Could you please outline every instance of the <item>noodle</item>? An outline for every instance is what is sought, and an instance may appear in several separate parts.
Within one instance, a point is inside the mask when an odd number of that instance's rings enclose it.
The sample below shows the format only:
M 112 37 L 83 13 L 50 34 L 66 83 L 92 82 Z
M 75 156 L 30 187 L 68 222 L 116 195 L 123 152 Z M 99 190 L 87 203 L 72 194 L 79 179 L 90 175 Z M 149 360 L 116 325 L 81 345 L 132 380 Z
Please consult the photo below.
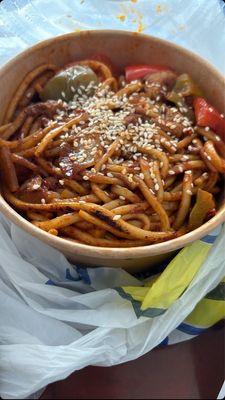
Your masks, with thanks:
M 86 86 L 73 87 L 74 99 L 66 102 L 61 100 L 41 102 L 40 97 L 46 84 L 56 73 L 57 67 L 50 64 L 41 65 L 26 75 L 16 90 L 10 103 L 0 130 L 0 167 L 3 197 L 18 211 L 37 227 L 52 235 L 64 237 L 93 246 L 112 247 L 128 247 L 143 246 L 172 239 L 187 232 L 190 228 L 189 220 L 191 212 L 196 204 L 199 191 L 208 192 L 216 204 L 216 195 L 221 192 L 221 183 L 225 170 L 225 145 L 221 138 L 211 129 L 197 126 L 182 108 L 164 101 L 169 91 L 166 81 L 163 86 L 163 97 L 153 95 L 161 90 L 161 81 L 154 81 L 150 84 L 144 80 L 137 80 L 129 83 L 113 75 L 110 67 L 99 61 L 93 60 L 84 60 L 72 64 L 88 67 L 94 71 L 99 83 L 91 82 Z M 207 220 L 215 210 L 210 210 L 209 215 L 202 216 Z
M 15 95 L 14 93 L 13 99 L 10 103 L 4 119 L 4 123 L 12 122 L 11 121 L 13 116 L 21 99 L 24 97 L 24 94 L 29 86 L 36 77 L 41 74 L 45 71 L 47 70 L 51 70 L 55 71 L 57 66 L 49 64 L 45 64 L 38 67 L 34 70 L 27 74 L 26 76 L 17 89 Z

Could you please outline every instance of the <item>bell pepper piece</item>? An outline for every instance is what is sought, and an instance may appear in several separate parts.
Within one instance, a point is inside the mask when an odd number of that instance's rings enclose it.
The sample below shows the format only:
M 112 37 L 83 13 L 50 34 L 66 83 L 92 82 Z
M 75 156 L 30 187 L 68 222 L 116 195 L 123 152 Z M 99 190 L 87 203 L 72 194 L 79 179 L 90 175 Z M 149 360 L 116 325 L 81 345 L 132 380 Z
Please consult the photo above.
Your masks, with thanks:
M 147 75 L 162 71 L 172 71 L 170 68 L 161 66 L 159 65 L 155 65 L 142 64 L 138 65 L 131 65 L 126 67 L 125 70 L 125 78 L 127 82 L 131 82 L 131 81 L 144 78 Z
M 199 188 L 197 194 L 196 202 L 190 214 L 188 227 L 191 231 L 197 228 L 203 224 L 206 219 L 207 215 L 209 215 L 209 212 L 215 208 L 215 203 L 212 194 Z
M 225 119 L 223 115 L 221 114 L 211 105 L 203 98 L 201 97 L 197 97 L 194 101 L 193 105 L 194 107 L 196 120 L 198 125 L 201 126 L 205 127 L 207 126 L 214 130 L 221 138 L 224 142 L 225 140 Z
M 195 84 L 191 78 L 187 73 L 182 73 L 177 79 L 175 85 L 173 89 L 173 92 L 178 93 L 185 97 L 190 96 L 202 96 L 202 92 L 200 88 Z

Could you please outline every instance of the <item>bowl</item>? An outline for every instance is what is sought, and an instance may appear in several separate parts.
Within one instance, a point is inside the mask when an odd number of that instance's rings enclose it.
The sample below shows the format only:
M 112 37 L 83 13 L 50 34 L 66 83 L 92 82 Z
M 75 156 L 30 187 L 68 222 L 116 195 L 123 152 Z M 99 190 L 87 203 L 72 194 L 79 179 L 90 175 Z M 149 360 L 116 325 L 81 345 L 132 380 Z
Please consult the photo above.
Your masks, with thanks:
M 0 71 L 0 121 L 2 121 L 5 111 L 16 88 L 27 73 L 42 63 L 54 63 L 59 66 L 63 66 L 77 60 L 88 58 L 96 53 L 108 56 L 119 70 L 130 64 L 146 63 L 161 64 L 172 68 L 179 73 L 186 72 L 197 82 L 206 94 L 209 101 L 221 112 L 225 112 L 224 94 L 225 90 L 225 81 L 222 75 L 211 65 L 197 55 L 181 47 L 164 40 L 141 34 L 122 31 L 105 30 L 85 31 L 78 33 L 72 33 L 56 37 L 42 42 L 32 47 L 20 54 L 5 65 Z M 96 247 L 79 243 L 51 235 L 34 226 L 14 210 L 0 194 L 0 211 L 13 223 L 41 241 L 61 251 L 69 260 L 80 265 L 114 267 L 121 267 L 132 273 L 148 268 L 169 258 L 181 248 L 206 235 L 225 220 L 225 207 L 224 196 L 221 200 L 217 215 L 197 229 L 182 236 L 166 242 L 141 247 L 125 248 L 110 248 Z

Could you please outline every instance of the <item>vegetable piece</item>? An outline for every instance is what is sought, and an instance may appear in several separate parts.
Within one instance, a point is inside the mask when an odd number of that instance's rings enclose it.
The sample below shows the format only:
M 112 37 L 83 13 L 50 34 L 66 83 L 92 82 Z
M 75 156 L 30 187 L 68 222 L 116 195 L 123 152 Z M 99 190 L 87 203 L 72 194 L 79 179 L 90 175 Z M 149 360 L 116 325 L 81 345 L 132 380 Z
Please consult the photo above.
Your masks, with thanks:
M 224 142 L 225 140 L 225 119 L 223 115 L 221 114 L 211 105 L 203 98 L 199 97 L 194 100 L 193 106 L 194 104 L 195 115 L 197 123 L 199 126 L 208 127 L 212 128 L 221 138 Z
M 199 188 L 197 194 L 196 202 L 190 214 L 189 219 L 189 230 L 193 230 L 197 228 L 203 224 L 206 219 L 207 215 L 209 215 L 210 211 L 214 209 L 215 207 L 215 203 L 212 194 Z
M 175 92 L 173 89 L 172 91 L 167 94 L 166 97 L 167 100 L 173 103 L 178 107 L 186 107 L 186 104 L 184 99 L 180 94 Z
M 171 102 L 175 104 L 182 114 L 184 114 L 189 120 L 194 122 L 195 118 L 192 108 L 188 107 L 184 97 L 178 93 L 171 91 L 166 95 L 166 99 Z M 187 132 L 186 133 L 187 135 Z
M 173 89 L 173 92 L 177 93 L 184 97 L 191 96 L 202 96 L 202 92 L 200 88 L 194 83 L 190 76 L 186 73 L 182 74 L 177 78 L 175 85 Z
M 72 100 L 74 96 L 74 92 L 82 85 L 86 88 L 91 82 L 97 83 L 98 79 L 96 75 L 92 69 L 86 66 L 77 64 L 69 67 L 63 70 L 58 73 L 48 81 L 40 95 L 42 102 L 50 99 L 55 100 L 61 99 L 68 102 L 68 101 Z
M 128 66 L 125 68 L 125 77 L 127 82 L 131 82 L 131 81 L 144 78 L 147 75 L 162 71 L 172 71 L 170 68 L 161 66 L 159 65 L 155 65 L 142 64 L 138 65 L 134 65 Z
M 184 73 L 178 77 L 174 86 L 172 90 L 166 97 L 166 99 L 175 104 L 178 108 L 183 107 L 183 111 L 188 110 L 184 112 L 189 119 L 192 120 L 194 119 L 194 114 L 191 108 L 187 107 L 187 104 L 185 100 L 185 97 L 192 96 L 199 96 L 203 95 L 199 87 L 193 82 L 191 78 L 188 74 Z

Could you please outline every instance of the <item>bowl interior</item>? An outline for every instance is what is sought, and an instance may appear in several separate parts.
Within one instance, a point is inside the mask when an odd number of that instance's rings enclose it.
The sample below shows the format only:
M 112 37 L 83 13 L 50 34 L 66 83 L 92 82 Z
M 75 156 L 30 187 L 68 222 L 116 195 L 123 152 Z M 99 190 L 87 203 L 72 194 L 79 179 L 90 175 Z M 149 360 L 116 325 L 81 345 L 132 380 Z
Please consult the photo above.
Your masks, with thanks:
M 107 55 L 120 72 L 127 64 L 149 63 L 165 65 L 172 68 L 179 73 L 186 72 L 197 82 L 204 92 L 207 99 L 221 112 L 225 113 L 225 104 L 224 99 L 225 83 L 223 78 L 212 66 L 196 55 L 180 47 L 166 41 L 140 34 L 120 31 L 89 31 L 85 32 L 68 34 L 45 41 L 23 52 L 0 70 L 0 123 L 17 86 L 28 72 L 43 63 L 54 63 L 59 66 L 78 60 L 88 58 L 96 54 Z M 88 250 L 90 255 L 94 253 L 97 257 L 110 256 L 116 253 L 122 257 L 127 257 L 128 253 L 132 257 L 143 257 L 144 255 L 164 253 L 182 247 L 186 244 L 203 236 L 225 219 L 224 194 L 220 200 L 220 210 L 214 218 L 196 230 L 180 238 L 167 242 L 140 248 L 126 249 L 106 249 L 83 245 L 52 236 L 39 230 L 20 216 L 0 197 L 0 209 L 7 217 L 27 231 L 63 251 L 67 250 L 71 252 L 75 250 L 80 253 L 85 254 Z

